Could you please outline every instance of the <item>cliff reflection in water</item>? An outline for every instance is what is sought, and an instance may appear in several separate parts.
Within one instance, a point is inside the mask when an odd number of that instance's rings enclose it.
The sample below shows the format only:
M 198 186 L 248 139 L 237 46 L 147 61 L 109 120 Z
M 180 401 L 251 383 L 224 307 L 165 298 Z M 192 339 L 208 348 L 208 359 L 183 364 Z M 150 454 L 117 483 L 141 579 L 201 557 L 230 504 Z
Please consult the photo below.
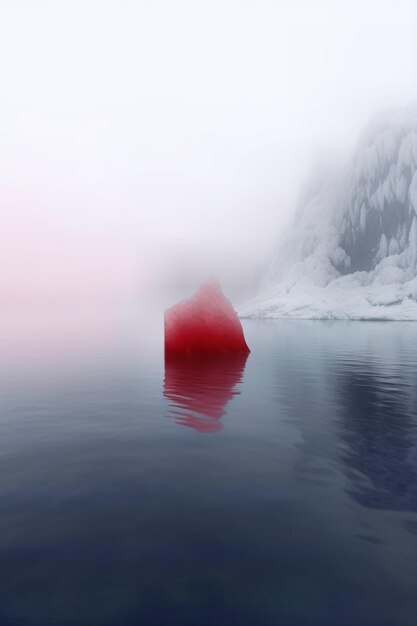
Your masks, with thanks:
M 416 446 L 416 420 L 412 419 L 416 410 L 416 386 L 415 379 L 411 378 L 400 368 L 388 363 L 381 364 L 366 361 L 355 363 L 355 369 L 346 365 L 339 373 L 339 401 L 342 408 L 340 425 L 341 429 L 340 434 L 345 444 L 345 450 L 343 458 L 351 484 L 350 495 L 361 504 L 371 508 L 402 511 L 417 512 L 417 469 L 415 452 Z
M 171 356 L 165 358 L 164 397 L 170 402 L 170 413 L 175 419 L 177 423 L 193 428 L 200 432 L 216 432 L 224 428 L 221 419 L 225 414 L 227 403 L 235 396 L 240 394 L 238 386 L 242 379 L 248 354 L 222 354 L 216 355 Z

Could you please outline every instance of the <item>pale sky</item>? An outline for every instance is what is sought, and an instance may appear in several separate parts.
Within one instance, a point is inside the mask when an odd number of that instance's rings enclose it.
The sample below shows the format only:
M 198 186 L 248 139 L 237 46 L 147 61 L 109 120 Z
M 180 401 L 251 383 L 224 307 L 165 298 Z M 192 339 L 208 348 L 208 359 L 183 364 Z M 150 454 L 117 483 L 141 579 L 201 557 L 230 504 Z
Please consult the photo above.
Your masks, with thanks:
M 302 0 L 267 2 L 60 2 L 0 2 L 0 196 L 1 228 L 0 301 L 82 298 L 191 290 L 206 276 L 217 276 L 235 299 L 240 297 L 290 218 L 298 192 L 318 154 L 348 156 L 361 128 L 376 111 L 417 100 L 417 2 L 409 0 Z

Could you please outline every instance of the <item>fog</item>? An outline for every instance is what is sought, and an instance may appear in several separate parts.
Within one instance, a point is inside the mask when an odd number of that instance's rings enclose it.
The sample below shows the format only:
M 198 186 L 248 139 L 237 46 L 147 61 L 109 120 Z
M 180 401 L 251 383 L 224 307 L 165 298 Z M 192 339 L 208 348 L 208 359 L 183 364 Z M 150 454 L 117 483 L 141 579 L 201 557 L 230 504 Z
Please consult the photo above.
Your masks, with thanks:
M 217 276 L 235 302 L 249 295 L 274 244 L 291 217 L 300 187 L 317 160 L 345 158 L 363 126 L 381 108 L 403 105 L 417 99 L 417 4 L 411 0 L 305 1 L 278 2 L 30 2 L 2 3 L 0 11 L 0 189 L 1 233 L 0 298 L 2 303 L 152 296 L 166 301 L 190 292 L 206 277 Z

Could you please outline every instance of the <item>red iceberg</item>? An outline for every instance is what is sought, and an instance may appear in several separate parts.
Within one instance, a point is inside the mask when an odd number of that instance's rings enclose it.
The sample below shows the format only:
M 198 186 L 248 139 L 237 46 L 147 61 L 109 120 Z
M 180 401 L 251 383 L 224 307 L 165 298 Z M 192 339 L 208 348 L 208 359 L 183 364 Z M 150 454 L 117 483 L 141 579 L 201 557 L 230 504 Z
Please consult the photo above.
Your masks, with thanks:
M 202 285 L 195 295 L 191 298 L 180 302 L 165 311 L 165 355 L 184 354 L 190 355 L 197 354 L 239 353 L 248 354 L 250 350 L 245 340 L 241 324 L 230 302 L 224 295 L 217 281 L 211 281 Z

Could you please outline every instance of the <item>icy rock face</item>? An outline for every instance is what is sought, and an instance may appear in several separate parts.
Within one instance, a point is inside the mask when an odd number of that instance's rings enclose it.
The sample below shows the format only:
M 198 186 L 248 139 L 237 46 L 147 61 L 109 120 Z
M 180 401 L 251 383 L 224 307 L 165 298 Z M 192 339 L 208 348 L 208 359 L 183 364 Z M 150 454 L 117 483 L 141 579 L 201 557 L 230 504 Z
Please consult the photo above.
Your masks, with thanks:
M 192 298 L 182 301 L 165 311 L 165 356 L 178 354 L 187 355 L 221 353 L 249 353 L 250 351 L 246 343 L 240 321 L 230 302 L 224 295 L 217 281 L 211 281 L 204 284 Z
M 382 116 L 366 129 L 350 162 L 346 167 L 319 181 L 314 180 L 302 195 L 293 225 L 279 246 L 262 284 L 259 297 L 242 308 L 239 312 L 242 316 L 263 317 L 284 317 L 334 319 L 384 319 L 417 320 L 417 107 Z

